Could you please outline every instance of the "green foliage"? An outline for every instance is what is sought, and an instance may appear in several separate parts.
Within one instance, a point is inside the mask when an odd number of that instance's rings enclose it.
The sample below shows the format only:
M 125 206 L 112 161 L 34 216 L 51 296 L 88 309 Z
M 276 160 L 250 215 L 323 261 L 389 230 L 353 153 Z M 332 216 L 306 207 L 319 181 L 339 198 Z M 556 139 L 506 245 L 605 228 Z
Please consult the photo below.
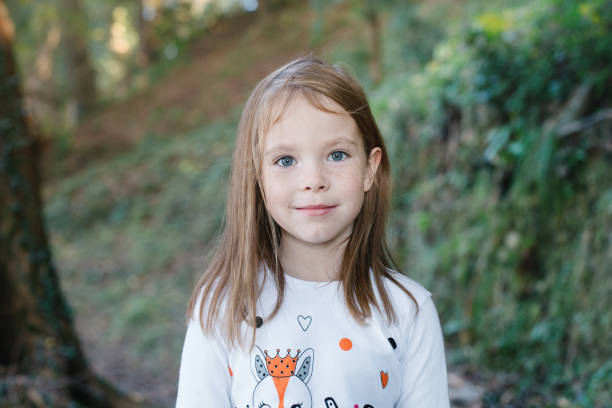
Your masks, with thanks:
M 612 215 L 610 200 L 612 165 L 604 143 L 610 136 L 605 124 L 575 134 L 559 134 L 560 126 L 611 105 L 612 9 L 610 2 L 549 0 L 497 13 L 485 13 L 438 45 L 431 60 L 422 72 L 406 77 L 400 73 L 390 78 L 374 93 L 373 104 L 391 150 L 396 192 L 390 238 L 407 273 L 434 290 L 449 343 L 461 347 L 461 352 L 450 354 L 451 361 L 467 361 L 521 374 L 517 403 L 538 389 L 549 395 L 562 395 L 583 406 L 601 406 L 611 399 L 609 357 L 612 353 L 609 300 L 612 287 L 605 277 L 610 274 Z
M 538 3 L 515 10 L 508 10 L 500 14 L 486 14 L 479 17 L 471 27 L 455 39 L 441 45 L 437 50 L 437 55 L 428 68 L 431 87 L 440 93 L 434 96 L 437 104 L 432 107 L 444 117 L 444 110 L 457 106 L 473 115 L 476 126 L 489 127 L 487 122 L 502 123 L 488 133 L 486 157 L 510 164 L 534 145 L 533 136 L 528 136 L 528 129 L 538 125 L 557 111 L 560 104 L 565 102 L 577 85 L 588 83 L 593 89 L 592 106 L 603 105 L 610 92 L 609 64 L 612 59 L 612 40 L 609 34 L 612 11 L 609 2 L 598 1 L 584 2 L 570 2 L 558 0 Z M 563 157 L 573 164 L 580 161 L 584 151 L 576 149 L 572 157 Z M 478 112 L 469 112 L 485 105 L 491 110 L 478 116 Z M 552 146 L 534 146 L 541 149 L 539 153 L 544 160 L 547 156 L 545 150 Z M 546 160 L 535 176 L 545 177 Z M 564 168 L 569 173 L 572 168 Z
M 384 36 L 385 72 L 396 74 L 400 73 L 404 75 L 408 72 L 417 72 L 421 70 L 424 64 L 432 58 L 432 52 L 434 48 L 444 37 L 443 22 L 445 18 L 439 15 L 429 16 L 425 15 L 423 10 L 417 6 L 417 2 L 398 2 L 390 11 Z

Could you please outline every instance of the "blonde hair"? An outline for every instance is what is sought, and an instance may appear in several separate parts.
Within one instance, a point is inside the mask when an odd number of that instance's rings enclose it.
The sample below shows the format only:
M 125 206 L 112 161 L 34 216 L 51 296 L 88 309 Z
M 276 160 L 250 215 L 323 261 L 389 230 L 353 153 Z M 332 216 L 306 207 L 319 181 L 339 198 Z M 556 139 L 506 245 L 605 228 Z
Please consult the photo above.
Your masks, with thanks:
M 277 288 L 277 302 L 268 320 L 276 315 L 284 299 L 285 278 L 282 265 L 277 261 L 281 230 L 266 209 L 261 179 L 262 139 L 274 122 L 279 119 L 288 103 L 298 94 L 306 97 L 317 109 L 330 112 L 324 105 L 321 96 L 331 99 L 351 115 L 361 134 L 366 155 L 375 147 L 381 147 L 382 156 L 372 187 L 365 194 L 363 205 L 355 221 L 342 261 L 340 273 L 346 303 L 352 316 L 361 323 L 370 316 L 372 306 L 381 311 L 370 276 L 370 267 L 388 321 L 396 321 L 397 317 L 383 282 L 385 278 L 397 285 L 416 303 L 412 294 L 391 275 L 388 268 L 398 269 L 387 247 L 385 236 L 385 225 L 390 208 L 391 190 L 390 165 L 383 139 L 372 114 L 364 92 L 357 81 L 338 66 L 331 66 L 315 56 L 309 55 L 297 59 L 277 69 L 258 83 L 248 99 L 242 113 L 232 160 L 230 180 L 227 199 L 225 226 L 214 250 L 212 259 L 196 286 L 190 299 L 187 312 L 188 320 L 193 316 L 198 299 L 202 299 L 198 313 L 204 332 L 211 332 L 220 322 L 226 337 L 232 345 L 243 344 L 240 327 L 244 320 L 251 328 L 251 348 L 254 344 L 256 325 L 256 303 L 263 287 L 258 278 L 260 265 L 264 263 L 269 269 Z M 204 319 L 205 303 L 208 310 Z

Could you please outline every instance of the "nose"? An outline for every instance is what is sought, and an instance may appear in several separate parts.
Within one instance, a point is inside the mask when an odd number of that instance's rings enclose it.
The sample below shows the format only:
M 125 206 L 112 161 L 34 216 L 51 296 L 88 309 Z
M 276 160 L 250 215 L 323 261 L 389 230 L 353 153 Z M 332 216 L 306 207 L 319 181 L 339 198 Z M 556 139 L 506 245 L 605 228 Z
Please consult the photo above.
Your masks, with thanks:
M 329 186 L 329 178 L 326 170 L 323 164 L 312 163 L 312 164 L 305 166 L 304 171 L 302 175 L 303 179 L 303 190 L 308 191 L 313 191 L 315 192 L 328 190 Z

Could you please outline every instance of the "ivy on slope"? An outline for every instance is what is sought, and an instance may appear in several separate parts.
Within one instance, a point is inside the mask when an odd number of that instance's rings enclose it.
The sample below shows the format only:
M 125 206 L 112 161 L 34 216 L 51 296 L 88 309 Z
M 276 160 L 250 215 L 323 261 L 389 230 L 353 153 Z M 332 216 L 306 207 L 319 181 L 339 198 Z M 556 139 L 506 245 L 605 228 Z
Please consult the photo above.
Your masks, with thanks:
M 373 105 L 391 149 L 396 191 L 390 237 L 404 271 L 433 290 L 441 314 L 448 343 L 455 346 L 450 361 L 476 363 L 518 374 L 515 403 L 557 404 L 561 397 L 580 406 L 602 407 L 612 399 L 612 307 L 612 233 L 612 2 L 600 0 L 582 1 L 550 0 L 530 3 L 523 7 L 478 16 L 475 21 L 438 45 L 431 61 L 418 75 L 390 77 L 373 95 Z M 499 395 L 491 394 L 490 401 L 498 404 Z

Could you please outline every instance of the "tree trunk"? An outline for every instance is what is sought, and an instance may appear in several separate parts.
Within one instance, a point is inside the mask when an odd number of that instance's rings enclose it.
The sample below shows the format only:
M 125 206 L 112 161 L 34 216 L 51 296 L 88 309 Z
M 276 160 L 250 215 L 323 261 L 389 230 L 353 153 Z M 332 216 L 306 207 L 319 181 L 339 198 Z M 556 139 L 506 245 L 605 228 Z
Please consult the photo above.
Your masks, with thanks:
M 0 1 L 0 105 L 0 326 L 0 401 L 19 406 L 67 406 L 72 401 L 91 407 L 111 407 L 138 406 L 132 401 L 121 395 L 108 384 L 94 375 L 88 365 L 73 327 L 71 312 L 62 293 L 56 271 L 53 264 L 42 214 L 42 205 L 40 192 L 41 182 L 39 170 L 39 139 L 33 134 L 28 115 L 23 108 L 23 100 L 13 52 L 14 29 L 3 0 Z
M 60 0 L 61 15 L 64 27 L 62 39 L 62 47 L 66 53 L 68 69 L 70 73 L 72 83 L 70 92 L 73 99 L 76 104 L 76 121 L 81 119 L 92 110 L 96 103 L 97 96 L 96 79 L 96 73 L 93 66 L 88 49 L 87 38 L 88 26 L 88 20 L 81 0 Z
M 159 19 L 157 6 L 155 2 L 147 2 L 147 5 L 144 0 L 139 0 L 137 9 L 138 13 L 139 48 L 138 65 L 142 68 L 146 67 L 157 60 L 159 56 L 159 51 L 161 42 L 155 31 L 155 22 Z

